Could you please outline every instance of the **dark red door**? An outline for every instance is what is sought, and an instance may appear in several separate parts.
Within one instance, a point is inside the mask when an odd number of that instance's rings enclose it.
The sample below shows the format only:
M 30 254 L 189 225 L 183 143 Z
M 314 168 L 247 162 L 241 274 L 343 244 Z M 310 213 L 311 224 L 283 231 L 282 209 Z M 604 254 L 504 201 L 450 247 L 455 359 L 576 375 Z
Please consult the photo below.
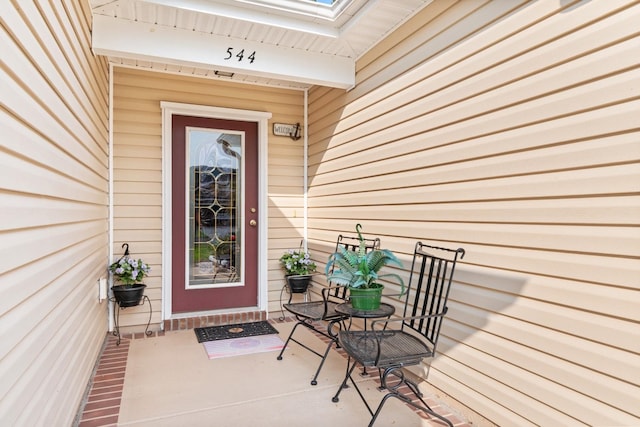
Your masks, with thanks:
M 172 119 L 172 240 L 172 312 L 177 313 L 257 306 L 258 292 L 257 280 L 258 240 L 258 123 L 197 117 L 174 115 Z

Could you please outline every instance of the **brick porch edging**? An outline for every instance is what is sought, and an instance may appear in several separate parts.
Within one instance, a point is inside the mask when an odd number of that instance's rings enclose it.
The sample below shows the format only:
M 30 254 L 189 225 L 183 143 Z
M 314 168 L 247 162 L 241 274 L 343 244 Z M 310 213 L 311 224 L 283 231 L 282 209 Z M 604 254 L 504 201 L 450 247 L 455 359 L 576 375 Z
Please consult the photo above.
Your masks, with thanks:
M 82 427 L 116 426 L 118 420 L 130 341 L 125 339 L 117 346 L 117 338 L 110 333 L 106 336 L 106 344 L 102 353 L 99 358 L 98 366 L 91 381 L 91 387 L 81 412 L 77 426 Z

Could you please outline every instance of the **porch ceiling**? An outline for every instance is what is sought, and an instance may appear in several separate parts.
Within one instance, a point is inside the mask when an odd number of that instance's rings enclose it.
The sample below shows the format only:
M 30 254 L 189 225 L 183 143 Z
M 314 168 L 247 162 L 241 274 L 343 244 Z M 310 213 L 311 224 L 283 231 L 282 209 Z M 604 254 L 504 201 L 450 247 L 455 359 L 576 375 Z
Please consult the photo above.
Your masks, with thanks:
M 336 1 L 333 8 L 310 1 L 288 0 L 267 1 L 263 0 L 90 0 L 93 15 L 92 46 L 95 53 L 107 56 L 111 63 L 193 76 L 224 79 L 247 83 L 303 89 L 315 84 L 343 88 L 350 88 L 355 83 L 355 61 L 388 34 L 433 0 L 368 0 Z M 233 73 L 232 77 L 221 76 L 220 72 Z

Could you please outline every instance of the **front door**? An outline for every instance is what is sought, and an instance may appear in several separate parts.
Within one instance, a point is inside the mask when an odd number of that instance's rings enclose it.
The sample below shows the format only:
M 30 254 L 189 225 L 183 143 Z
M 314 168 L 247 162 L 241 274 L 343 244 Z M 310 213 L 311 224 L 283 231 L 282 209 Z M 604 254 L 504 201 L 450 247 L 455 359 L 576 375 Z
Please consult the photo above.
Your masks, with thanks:
M 252 122 L 172 115 L 172 259 L 172 312 L 181 313 L 257 306 L 258 298 L 257 272 L 258 260 L 258 124 Z

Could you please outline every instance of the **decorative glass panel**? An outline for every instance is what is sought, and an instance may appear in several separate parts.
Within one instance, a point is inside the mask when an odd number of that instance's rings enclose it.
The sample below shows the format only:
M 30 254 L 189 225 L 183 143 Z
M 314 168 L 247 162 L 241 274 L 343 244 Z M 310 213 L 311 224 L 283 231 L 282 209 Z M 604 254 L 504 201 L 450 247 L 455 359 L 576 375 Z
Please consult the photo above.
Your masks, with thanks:
M 240 133 L 232 133 L 207 129 L 189 128 L 187 132 L 187 142 L 189 158 L 188 196 L 189 238 L 188 246 L 189 250 L 187 288 L 204 287 L 236 286 L 241 283 L 242 257 L 240 217 L 241 210 L 242 144 L 245 137 Z

